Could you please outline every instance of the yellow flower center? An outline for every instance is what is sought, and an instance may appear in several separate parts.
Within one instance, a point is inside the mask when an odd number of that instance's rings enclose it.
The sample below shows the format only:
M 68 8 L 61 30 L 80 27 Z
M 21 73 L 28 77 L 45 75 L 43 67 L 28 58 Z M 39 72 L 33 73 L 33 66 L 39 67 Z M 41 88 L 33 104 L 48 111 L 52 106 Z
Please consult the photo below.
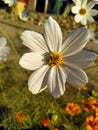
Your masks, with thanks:
M 49 55 L 48 60 L 48 62 L 50 66 L 60 66 L 58 65 L 62 64 L 63 59 L 62 54 L 61 54 L 57 52 L 53 52 Z
M 81 15 L 85 15 L 87 11 L 85 8 L 81 8 L 79 12 Z

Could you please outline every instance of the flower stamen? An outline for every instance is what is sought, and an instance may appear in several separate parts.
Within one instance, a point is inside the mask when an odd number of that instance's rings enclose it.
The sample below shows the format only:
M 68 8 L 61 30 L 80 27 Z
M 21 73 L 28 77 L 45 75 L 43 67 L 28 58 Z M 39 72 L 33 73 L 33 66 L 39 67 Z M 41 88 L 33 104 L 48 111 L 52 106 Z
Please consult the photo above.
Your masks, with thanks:
M 85 8 L 81 8 L 79 12 L 81 15 L 85 15 L 87 11 Z
M 50 54 L 48 58 L 48 62 L 50 66 L 60 66 L 58 65 L 62 64 L 63 59 L 62 54 L 61 54 L 57 52 L 54 52 Z

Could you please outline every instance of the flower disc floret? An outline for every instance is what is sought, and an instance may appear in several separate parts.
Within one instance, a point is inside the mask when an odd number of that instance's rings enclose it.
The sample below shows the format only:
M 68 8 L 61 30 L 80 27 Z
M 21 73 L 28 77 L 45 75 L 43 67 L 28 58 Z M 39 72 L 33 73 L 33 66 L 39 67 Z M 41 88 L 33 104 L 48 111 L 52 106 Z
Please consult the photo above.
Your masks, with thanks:
M 84 8 L 81 8 L 79 12 L 81 15 L 85 15 L 87 12 L 88 11 Z
M 63 59 L 62 54 L 61 54 L 57 52 L 52 52 L 54 53 L 50 53 L 48 60 L 49 65 L 52 66 L 60 66 L 58 65 L 62 64 Z

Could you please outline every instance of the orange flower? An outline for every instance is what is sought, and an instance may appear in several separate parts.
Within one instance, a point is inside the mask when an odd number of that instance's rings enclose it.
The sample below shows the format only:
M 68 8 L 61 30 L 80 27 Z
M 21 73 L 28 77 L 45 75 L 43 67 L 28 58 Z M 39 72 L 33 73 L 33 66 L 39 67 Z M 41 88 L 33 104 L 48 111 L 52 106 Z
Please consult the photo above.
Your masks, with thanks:
M 95 110 L 98 105 L 98 100 L 94 98 L 89 98 L 85 100 L 84 103 L 84 110 L 88 112 Z
M 92 129 L 93 130 L 92 127 L 93 129 L 94 123 L 94 116 L 93 115 L 86 117 L 86 118 L 84 123 L 87 129 L 88 130 L 89 130 Z M 88 129 L 88 128 L 89 128 L 89 129 Z
M 87 112 L 93 111 L 95 108 L 95 106 L 90 104 L 84 104 L 84 110 Z
M 92 115 L 87 117 L 86 118 L 84 123 L 85 125 L 87 130 L 98 130 L 98 118 L 94 118 L 94 116 Z
M 42 126 L 46 127 L 49 126 L 50 122 L 48 117 L 43 117 L 41 121 Z
M 54 128 L 53 130 L 60 130 L 58 128 Z
M 78 88 L 80 90 L 81 90 L 85 91 L 89 89 L 88 88 L 87 86 L 83 86 Z
M 67 113 L 73 116 L 80 114 L 80 106 L 78 104 L 74 103 L 69 103 L 67 104 L 65 109 Z
M 95 118 L 95 123 L 94 130 L 98 130 L 98 117 Z
M 25 116 L 23 113 L 19 112 L 16 113 L 16 118 L 17 122 L 22 122 Z
M 95 116 L 98 117 L 98 107 L 96 107 L 95 110 Z

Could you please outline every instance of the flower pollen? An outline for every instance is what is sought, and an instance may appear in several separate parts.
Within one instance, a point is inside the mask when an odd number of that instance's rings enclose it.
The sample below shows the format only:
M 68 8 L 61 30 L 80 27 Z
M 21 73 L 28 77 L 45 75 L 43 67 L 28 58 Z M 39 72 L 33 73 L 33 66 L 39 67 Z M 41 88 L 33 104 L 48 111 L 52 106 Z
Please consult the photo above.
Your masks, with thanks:
M 58 65 L 62 64 L 63 58 L 61 54 L 57 52 L 54 52 L 50 54 L 48 58 L 48 62 L 50 66 L 60 66 Z
M 85 15 L 87 11 L 85 8 L 81 8 L 79 12 L 81 15 Z

